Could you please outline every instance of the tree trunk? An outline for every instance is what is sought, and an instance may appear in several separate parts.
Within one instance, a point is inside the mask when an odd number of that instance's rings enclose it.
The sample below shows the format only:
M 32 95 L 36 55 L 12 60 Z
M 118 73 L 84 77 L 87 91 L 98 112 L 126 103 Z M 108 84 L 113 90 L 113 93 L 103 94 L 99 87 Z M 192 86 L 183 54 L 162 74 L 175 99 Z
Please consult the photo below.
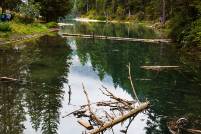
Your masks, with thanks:
M 89 10 L 89 4 L 88 0 L 87 1 L 87 13 Z
M 145 103 L 140 104 L 140 106 L 135 109 L 132 110 L 128 113 L 122 116 L 115 119 L 110 122 L 107 122 L 100 127 L 95 129 L 88 133 L 91 134 L 97 134 L 101 132 L 102 132 L 108 128 L 110 128 L 119 123 L 133 116 L 146 109 L 146 107 L 147 109 L 150 103 L 148 102 L 143 102 Z
M 6 0 L 1 0 L 1 1 L 0 5 L 2 9 L 2 13 L 5 13 L 6 12 L 5 1 Z
M 162 24 L 165 25 L 166 17 L 166 13 L 165 8 L 166 10 L 166 4 L 165 0 L 163 0 L 162 4 L 163 2 L 162 6 L 163 4 L 162 8 L 163 7 L 162 15 L 163 13 L 162 18 Z

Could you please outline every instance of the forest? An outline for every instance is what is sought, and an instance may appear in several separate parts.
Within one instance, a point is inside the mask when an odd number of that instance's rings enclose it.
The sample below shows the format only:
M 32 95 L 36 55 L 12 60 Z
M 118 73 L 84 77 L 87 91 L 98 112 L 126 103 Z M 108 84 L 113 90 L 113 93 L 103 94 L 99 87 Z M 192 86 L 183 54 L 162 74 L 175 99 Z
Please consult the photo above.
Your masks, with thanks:
M 180 43 L 183 43 L 186 47 L 197 46 L 201 45 L 201 0 L 190 0 L 192 1 L 186 0 L 74 0 L 73 9 L 73 13 L 77 15 L 83 16 L 94 19 L 121 20 L 125 20 L 134 22 L 137 21 L 151 21 L 155 23 L 161 22 L 163 26 L 159 25 L 156 25 L 157 28 L 164 28 L 169 37 Z
M 163 29 L 164 33 L 175 41 L 180 43 L 182 47 L 193 47 L 201 45 L 201 4 L 200 0 L 145 0 L 82 0 L 55 0 L 57 1 L 49 0 L 31 0 L 27 1 L 30 6 L 25 10 L 19 10 L 25 8 L 20 8 L 22 1 L 20 0 L 15 1 L 11 0 L 1 0 L 0 5 L 2 8 L 2 14 L 7 9 L 13 10 L 25 14 L 25 16 L 37 18 L 37 17 L 42 16 L 44 20 L 49 21 L 57 21 L 59 17 L 64 17 L 70 13 L 76 17 L 86 17 L 91 19 L 106 20 L 122 20 L 132 22 L 141 22 L 146 21 L 147 23 L 151 23 L 155 27 L 159 29 Z M 29 11 L 30 7 L 33 9 Z

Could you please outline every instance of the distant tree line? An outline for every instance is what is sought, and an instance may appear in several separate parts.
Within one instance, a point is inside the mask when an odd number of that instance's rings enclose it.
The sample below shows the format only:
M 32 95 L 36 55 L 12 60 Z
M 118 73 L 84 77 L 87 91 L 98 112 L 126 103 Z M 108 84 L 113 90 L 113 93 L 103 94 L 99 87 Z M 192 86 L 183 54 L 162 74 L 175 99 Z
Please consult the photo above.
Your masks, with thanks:
M 74 3 L 73 6 L 73 13 L 80 16 L 84 15 L 89 18 L 102 19 L 116 19 L 139 20 L 149 20 L 158 22 L 159 21 L 164 25 L 166 22 L 166 26 L 170 29 L 170 36 L 177 41 L 182 42 L 180 41 L 187 42 L 191 41 L 191 44 L 201 44 L 201 1 L 199 0 L 70 0 Z

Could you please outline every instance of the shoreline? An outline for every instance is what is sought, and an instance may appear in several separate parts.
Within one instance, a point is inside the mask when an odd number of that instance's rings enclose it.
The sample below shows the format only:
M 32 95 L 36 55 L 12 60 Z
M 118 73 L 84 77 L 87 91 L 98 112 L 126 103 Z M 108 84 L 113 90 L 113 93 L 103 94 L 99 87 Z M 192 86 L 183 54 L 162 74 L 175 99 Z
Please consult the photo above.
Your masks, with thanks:
M 102 20 L 92 19 L 79 17 L 75 17 L 77 18 L 69 19 L 70 21 L 74 21 L 86 23 L 94 22 L 95 23 L 108 23 L 119 24 L 117 23 L 122 24 L 137 24 L 135 23 L 140 24 L 142 24 L 147 27 L 150 28 L 154 28 L 152 29 L 158 30 L 154 25 L 158 23 L 154 23 L 150 21 L 140 21 L 142 22 L 138 21 L 132 21 L 116 20 Z M 67 26 L 72 25 L 74 24 L 67 23 L 63 22 L 65 23 L 60 22 L 59 24 L 58 22 L 59 26 Z
M 72 20 L 80 22 L 96 22 L 111 23 L 122 23 L 126 24 L 139 23 L 139 24 L 143 22 L 135 21 L 131 21 L 117 20 L 104 20 L 90 19 L 86 17 L 82 18 L 83 17 L 75 17 L 77 18 L 73 18 Z
M 5 45 L 15 43 L 17 43 L 30 40 L 32 39 L 36 39 L 41 37 L 50 33 L 58 32 L 58 29 L 52 28 L 53 29 L 49 29 L 48 32 L 35 33 L 31 34 L 23 35 L 19 35 L 13 39 L 5 38 L 7 39 L 2 38 L 4 39 L 0 40 L 0 45 Z

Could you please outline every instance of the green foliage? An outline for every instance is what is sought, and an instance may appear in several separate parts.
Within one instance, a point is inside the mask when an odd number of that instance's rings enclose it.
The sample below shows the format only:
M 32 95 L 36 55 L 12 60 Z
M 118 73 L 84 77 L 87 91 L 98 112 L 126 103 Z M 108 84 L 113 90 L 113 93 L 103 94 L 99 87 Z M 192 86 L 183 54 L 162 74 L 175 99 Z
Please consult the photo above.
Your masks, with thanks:
M 55 22 L 49 22 L 45 25 L 49 28 L 53 28 L 58 27 L 58 24 Z
M 122 6 L 118 6 L 116 13 L 118 17 L 118 18 L 123 19 L 125 15 L 125 10 Z
M 191 24 L 190 28 L 187 30 L 190 30 L 185 32 L 188 34 L 184 35 L 184 41 L 186 41 L 186 42 L 191 44 L 194 45 L 199 45 L 201 48 L 201 19 L 199 19 L 197 20 Z
M 95 10 L 91 10 L 87 12 L 86 15 L 87 17 L 91 19 L 95 19 L 97 14 Z
M 181 15 L 176 15 L 170 22 L 169 26 L 171 30 L 170 31 L 170 35 L 175 41 L 180 42 L 181 42 L 181 41 L 183 37 L 185 32 L 184 33 L 184 29 L 183 26 L 187 24 L 186 23 L 183 19 Z M 187 27 L 186 28 L 187 30 Z
M 0 31 L 3 32 L 7 32 L 11 31 L 11 27 L 9 23 L 5 22 L 0 22 Z
M 25 16 L 25 19 L 31 20 L 30 19 L 34 20 L 35 18 L 39 17 L 40 13 L 40 10 L 41 8 L 39 3 L 35 3 L 33 0 L 29 0 L 28 3 L 24 3 L 20 4 L 19 9 L 20 13 L 24 16 Z
M 13 33 L 24 34 L 31 34 L 36 33 L 47 32 L 48 30 L 48 29 L 44 24 L 36 23 L 28 24 L 18 23 L 12 22 L 10 23 L 12 30 Z

